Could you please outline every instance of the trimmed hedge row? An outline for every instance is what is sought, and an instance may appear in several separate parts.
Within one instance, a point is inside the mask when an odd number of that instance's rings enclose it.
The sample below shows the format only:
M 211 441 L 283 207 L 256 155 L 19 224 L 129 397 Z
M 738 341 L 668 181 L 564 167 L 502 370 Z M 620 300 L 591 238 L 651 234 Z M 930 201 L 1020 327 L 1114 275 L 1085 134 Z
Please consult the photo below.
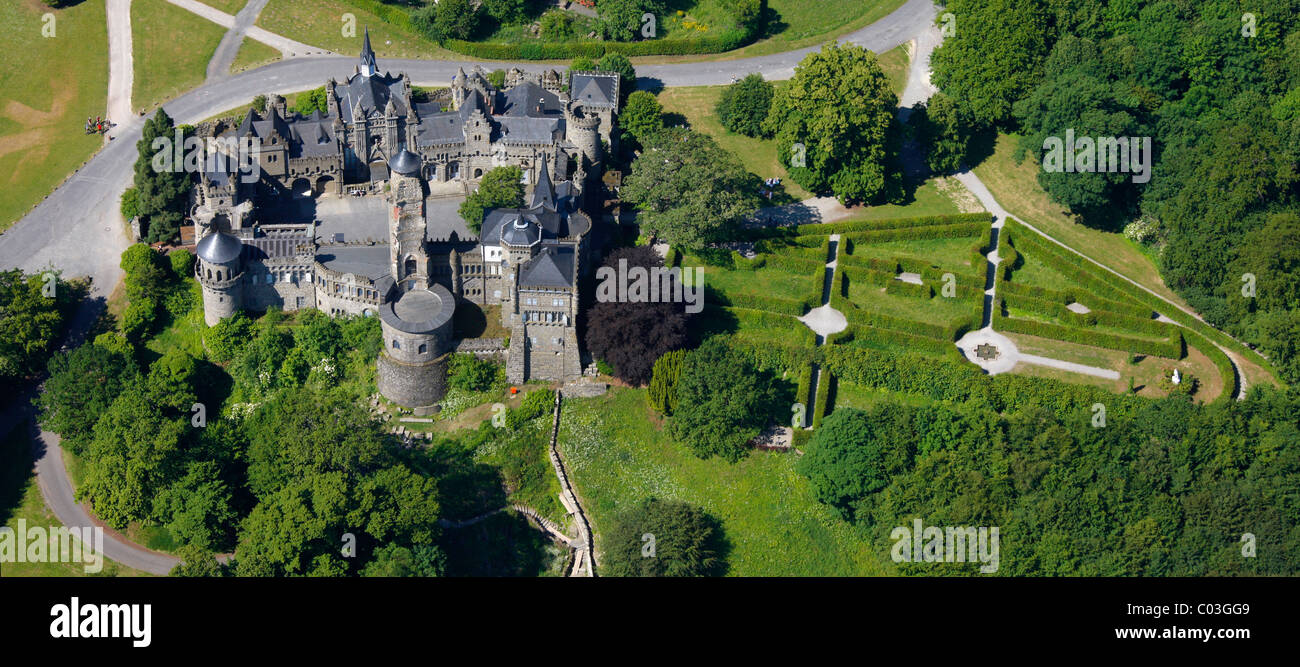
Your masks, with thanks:
M 1091 419 L 1091 404 L 1101 403 L 1107 407 L 1108 417 L 1117 420 L 1127 417 L 1140 405 L 1151 400 L 1139 396 L 1113 393 L 1099 387 L 1013 374 L 1000 374 L 990 377 L 969 362 L 940 360 L 911 353 L 897 353 L 852 346 L 820 347 L 820 362 L 840 380 L 868 387 L 913 394 L 936 400 L 958 403 L 973 400 L 986 403 L 999 412 L 1010 412 L 1029 405 L 1043 405 L 1062 415 L 1073 414 L 1084 424 Z
M 388 23 L 400 28 L 423 35 L 421 31 L 415 26 L 409 12 L 398 7 L 375 0 L 342 0 L 347 4 L 359 9 L 373 14 Z
M 832 374 L 827 368 L 823 367 L 820 369 L 816 392 L 815 407 L 812 424 L 814 430 L 819 428 L 826 413 L 830 392 L 830 386 L 832 379 Z
M 1007 332 L 1015 332 L 1047 338 L 1139 354 L 1163 357 L 1171 359 L 1181 359 L 1183 355 L 1183 341 L 1177 330 L 1169 340 L 1155 341 L 1043 322 L 1001 315 L 1001 311 L 1005 306 L 1005 299 L 999 298 L 994 314 L 994 325 L 997 330 Z
M 441 42 L 443 47 L 456 52 L 488 60 L 555 60 L 585 57 L 596 59 L 611 53 L 620 53 L 627 56 L 682 55 L 720 53 L 740 48 L 753 41 L 757 31 L 752 29 L 734 28 L 708 36 L 691 39 L 656 39 L 628 42 L 602 41 L 484 43 L 452 39 Z
M 802 364 L 799 373 L 796 395 L 796 401 L 804 405 L 805 409 L 804 417 L 800 426 L 806 427 L 808 424 L 807 407 L 810 403 L 812 364 Z
M 1105 311 L 1095 310 L 1088 313 L 1078 313 L 1071 310 L 1063 303 L 1020 294 L 1004 294 L 1003 300 L 1008 306 L 1065 320 L 1069 325 L 1083 328 L 1100 325 L 1126 329 L 1139 333 L 1170 337 L 1178 329 L 1176 325 L 1149 318 L 1145 319 L 1132 318 Z
M 767 266 L 803 275 L 815 272 L 820 280 L 824 274 L 825 268 L 825 262 L 791 255 L 775 254 L 762 255 Z
M 1160 298 L 1134 286 L 1127 281 L 1098 267 L 1082 257 L 1066 252 L 1049 250 L 1047 254 L 1053 254 L 1059 264 L 1073 266 L 1081 270 L 1097 273 L 1091 281 L 1107 285 L 1111 290 L 1119 292 L 1130 300 L 1150 306 L 1167 317 L 1216 343 L 1235 349 L 1266 370 L 1272 370 L 1266 359 L 1229 336 L 1181 310 L 1166 303 Z M 1034 237 L 1036 233 L 1010 218 L 1005 226 L 1023 232 L 1022 236 L 1028 239 Z
M 793 328 L 803 339 L 801 343 L 810 346 L 815 345 L 816 334 L 810 329 L 798 322 L 789 320 L 789 316 L 766 311 L 736 306 L 730 306 L 720 308 L 733 315 L 741 325 L 748 324 L 761 328 L 787 330 Z
M 1012 280 L 1001 284 L 998 289 L 999 293 L 1011 294 L 1036 298 L 1063 304 L 1074 302 L 1082 303 L 1094 310 L 1107 311 L 1119 315 L 1136 319 L 1151 319 L 1155 313 L 1151 308 L 1139 305 L 1133 305 L 1110 300 L 1085 292 L 1072 289 L 1061 291 L 1034 285 L 1028 285 Z
M 1222 379 L 1223 392 L 1210 403 L 1219 404 L 1234 400 L 1240 388 L 1240 380 L 1235 366 L 1223 351 L 1204 337 L 1194 332 L 1184 330 L 1183 335 L 1188 345 L 1202 351 L 1215 365 Z
M 984 223 L 960 223 L 958 224 L 875 230 L 842 234 L 841 238 L 854 242 L 877 243 L 889 241 L 949 238 L 978 237 L 984 226 Z M 803 237 L 795 237 L 797 241 Z
M 810 297 L 800 301 L 780 297 L 743 294 L 724 294 L 730 306 L 752 310 L 769 312 L 796 317 L 802 316 L 810 310 L 820 304 L 818 298 L 818 303 L 814 304 L 814 297 Z
M 854 324 L 830 337 L 829 343 L 846 345 L 885 346 L 896 345 L 938 356 L 948 356 L 952 353 L 960 354 L 952 343 L 927 337 L 913 335 L 903 332 L 862 326 Z
M 1090 290 L 1096 295 L 1115 301 L 1131 303 L 1137 305 L 1141 303 L 1130 291 L 1122 289 L 1102 279 L 1093 271 L 1086 267 L 1069 262 L 1059 251 L 1046 245 L 1051 242 L 1031 237 L 1027 233 L 1013 238 L 1028 250 L 1032 250 L 1036 258 L 1042 261 L 1054 270 Z M 1008 280 L 1014 281 L 1014 270 L 1008 276 Z
M 679 266 L 683 254 L 675 247 L 670 246 L 665 257 L 665 267 L 674 267 Z
M 935 293 L 933 289 L 928 285 L 924 284 L 915 284 L 896 279 L 888 282 L 885 287 L 886 293 L 892 295 L 913 298 L 929 299 L 933 297 Z
M 845 233 L 946 225 L 977 222 L 986 226 L 991 225 L 991 219 L 988 213 L 967 213 L 946 215 L 906 217 L 876 220 L 852 220 L 828 223 L 811 223 L 779 227 L 762 227 L 743 230 L 739 236 L 748 240 L 789 238 L 794 238 L 810 236 L 826 236 Z

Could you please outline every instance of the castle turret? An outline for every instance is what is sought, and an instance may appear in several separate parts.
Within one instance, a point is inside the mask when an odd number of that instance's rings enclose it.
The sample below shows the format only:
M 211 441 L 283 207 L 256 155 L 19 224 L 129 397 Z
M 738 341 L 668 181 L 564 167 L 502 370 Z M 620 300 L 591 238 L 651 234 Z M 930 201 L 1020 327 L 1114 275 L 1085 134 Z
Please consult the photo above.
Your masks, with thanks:
M 445 393 L 447 362 L 451 344 L 455 299 L 447 288 L 438 283 L 427 288 L 410 289 L 395 300 L 384 304 L 380 309 L 381 326 L 384 348 L 377 361 L 377 387 L 382 395 L 400 405 L 416 409 L 418 414 L 431 414 Z
M 603 150 L 601 145 L 600 128 L 601 120 L 599 115 L 594 111 L 588 111 L 579 104 L 571 102 L 566 109 L 568 132 L 568 138 L 579 150 L 586 162 L 586 167 L 593 167 L 603 162 Z M 597 168 L 588 171 L 598 172 Z
M 242 306 L 242 281 L 243 275 L 241 258 L 243 246 L 239 239 L 232 235 L 221 231 L 213 231 L 201 239 L 196 247 L 195 277 L 201 285 L 205 320 L 208 326 L 213 326 L 223 319 L 233 316 Z

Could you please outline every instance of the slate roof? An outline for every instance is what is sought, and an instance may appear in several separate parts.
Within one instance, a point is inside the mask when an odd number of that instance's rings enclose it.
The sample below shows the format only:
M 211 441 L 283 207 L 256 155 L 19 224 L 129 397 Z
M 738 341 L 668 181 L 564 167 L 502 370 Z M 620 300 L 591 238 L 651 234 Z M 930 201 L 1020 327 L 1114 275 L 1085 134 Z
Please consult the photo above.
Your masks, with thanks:
M 455 299 L 444 285 L 435 283 L 428 289 L 411 289 L 394 301 L 389 301 L 380 306 L 380 316 L 384 323 L 403 332 L 412 333 L 427 333 L 445 324 L 452 318 L 455 308 Z
M 296 114 L 289 121 L 289 127 L 292 133 L 291 158 L 308 157 L 328 157 L 338 154 L 333 126 L 333 117 L 314 110 L 312 114 L 305 118 Z
M 222 232 L 212 232 L 199 241 L 196 247 L 196 253 L 198 257 L 206 262 L 216 264 L 226 264 L 232 262 L 240 256 L 243 246 L 238 237 Z
M 391 171 L 407 176 L 418 174 L 421 167 L 421 159 L 413 153 L 405 148 L 401 148 L 403 149 L 388 161 L 388 166 Z
M 520 213 L 510 213 L 499 226 L 501 242 L 518 247 L 536 245 L 541 239 L 540 229 L 535 220 L 530 220 Z
M 379 245 L 323 246 L 316 250 L 315 260 L 329 270 L 341 273 L 350 273 L 373 280 L 390 273 L 390 247 L 386 244 Z
M 594 108 L 616 108 L 618 95 L 617 91 L 618 83 L 618 75 L 590 72 L 573 74 L 571 80 L 572 99 L 576 100 L 583 106 Z
M 574 284 L 575 255 L 573 247 L 563 246 L 548 246 L 521 267 L 519 282 L 520 287 L 545 287 L 568 288 Z
M 359 74 L 353 76 L 348 82 L 336 85 L 335 92 L 342 110 L 350 117 L 359 102 L 362 110 L 367 115 L 376 110 L 382 112 L 390 101 L 394 104 L 396 114 L 400 116 L 407 113 L 405 102 L 405 84 L 400 77 L 381 75 L 367 76 Z

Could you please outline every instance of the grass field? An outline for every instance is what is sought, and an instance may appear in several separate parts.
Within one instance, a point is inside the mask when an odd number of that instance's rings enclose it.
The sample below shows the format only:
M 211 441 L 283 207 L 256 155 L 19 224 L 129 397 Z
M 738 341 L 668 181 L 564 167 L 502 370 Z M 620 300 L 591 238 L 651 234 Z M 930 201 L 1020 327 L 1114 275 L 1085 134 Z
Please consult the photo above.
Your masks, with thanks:
M 131 9 L 133 40 L 134 77 L 132 106 L 135 111 L 150 111 L 170 99 L 201 84 L 206 79 L 206 68 L 226 30 L 215 23 L 163 0 L 134 0 Z
M 19 520 L 25 521 L 25 527 L 59 527 L 63 525 L 46 506 L 32 471 L 32 461 L 27 424 L 22 424 L 0 439 L 0 460 L 5 462 L 0 471 L 0 525 L 17 530 Z M 125 567 L 105 558 L 102 570 L 97 573 L 86 573 L 84 563 L 3 563 L 0 567 L 0 577 L 43 577 L 47 576 L 68 577 L 95 576 L 151 576 L 147 573 Z
M 1222 379 L 1213 363 L 1202 351 L 1189 347 L 1187 357 L 1177 361 L 1158 357 L 1137 355 L 1138 363 L 1130 363 L 1130 353 L 1016 333 L 1003 333 L 1015 343 L 1020 352 L 1114 370 L 1120 373 L 1120 380 L 1113 380 L 1021 363 L 1011 372 L 1038 377 L 1049 377 L 1071 382 L 1097 386 L 1119 393 L 1128 393 L 1130 376 L 1139 396 L 1154 398 L 1166 396 L 1169 392 L 1160 380 L 1170 376 L 1176 367 L 1183 374 L 1190 373 L 1199 380 L 1199 388 L 1194 398 L 1198 402 L 1210 402 L 1223 391 Z
M 278 60 L 282 57 L 280 51 L 250 38 L 244 37 L 236 57 L 231 66 L 231 72 L 236 73 L 255 68 Z
M 5 49 L 0 50 L 0 134 L 0 232 L 12 225 L 100 148 L 105 140 L 98 135 L 86 135 L 83 131 L 86 118 L 105 115 L 108 74 L 107 37 L 103 2 L 84 2 L 59 10 L 52 10 L 36 0 L 13 0 L 0 4 L 0 23 L 6 27 Z M 44 38 L 42 17 L 47 11 L 55 14 L 54 36 Z
M 445 50 L 416 34 L 385 22 L 373 14 L 338 0 L 314 0 L 308 3 L 297 0 L 271 0 L 258 17 L 256 25 L 284 37 L 346 55 L 358 55 L 361 50 L 365 28 L 369 27 L 372 46 L 379 58 L 413 58 L 463 60 L 473 60 L 468 57 Z M 343 14 L 351 14 L 356 17 L 355 35 L 344 36 Z
M 737 59 L 777 53 L 813 46 L 860 29 L 884 17 L 904 4 L 904 0 L 767 0 L 774 19 L 769 35 L 748 46 L 720 54 L 681 56 L 651 56 L 632 59 L 636 63 L 664 63 Z
M 658 98 L 666 114 L 677 114 L 685 118 L 691 127 L 712 137 L 722 147 L 735 155 L 748 171 L 763 179 L 774 177 L 782 178 L 785 193 L 795 200 L 805 199 L 813 196 L 789 178 L 785 168 L 778 158 L 778 149 L 776 141 L 771 139 L 751 138 L 724 129 L 715 112 L 715 107 L 723 91 L 723 86 L 706 86 L 702 87 L 681 87 L 667 88 L 659 93 Z
M 999 134 L 995 152 L 974 169 L 1000 204 L 1010 213 L 1091 258 L 1184 307 L 1186 303 L 1164 284 L 1155 265 L 1135 244 L 1119 234 L 1092 229 L 1075 222 L 1062 206 L 1053 202 L 1037 182 L 1038 164 L 1029 158 L 1017 165 L 1013 158 L 1019 136 Z
M 843 521 L 813 499 L 807 480 L 794 471 L 795 455 L 772 452 L 754 452 L 735 465 L 719 459 L 702 460 L 671 440 L 651 418 L 644 391 L 618 388 L 599 398 L 565 400 L 559 443 L 576 490 L 593 525 L 599 551 L 601 535 L 618 512 L 648 497 L 681 500 L 698 506 L 720 521 L 731 546 L 728 559 L 731 576 L 796 576 L 877 575 L 885 573 L 880 562 L 888 555 L 874 553 L 866 532 Z
M 239 11 L 246 5 L 248 0 L 198 0 L 202 3 L 231 15 L 235 14 Z

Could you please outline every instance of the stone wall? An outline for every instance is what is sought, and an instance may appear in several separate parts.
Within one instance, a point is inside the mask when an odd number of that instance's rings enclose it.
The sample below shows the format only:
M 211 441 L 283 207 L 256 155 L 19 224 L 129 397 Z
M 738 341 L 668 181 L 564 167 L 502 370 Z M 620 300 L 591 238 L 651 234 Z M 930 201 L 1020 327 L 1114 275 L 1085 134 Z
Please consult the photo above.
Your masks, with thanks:
M 377 362 L 377 383 L 379 392 L 388 399 L 405 407 L 415 408 L 433 405 L 442 399 L 446 391 L 446 376 L 448 356 L 444 355 L 430 362 L 414 364 L 406 363 L 394 359 L 385 352 L 379 355 Z

